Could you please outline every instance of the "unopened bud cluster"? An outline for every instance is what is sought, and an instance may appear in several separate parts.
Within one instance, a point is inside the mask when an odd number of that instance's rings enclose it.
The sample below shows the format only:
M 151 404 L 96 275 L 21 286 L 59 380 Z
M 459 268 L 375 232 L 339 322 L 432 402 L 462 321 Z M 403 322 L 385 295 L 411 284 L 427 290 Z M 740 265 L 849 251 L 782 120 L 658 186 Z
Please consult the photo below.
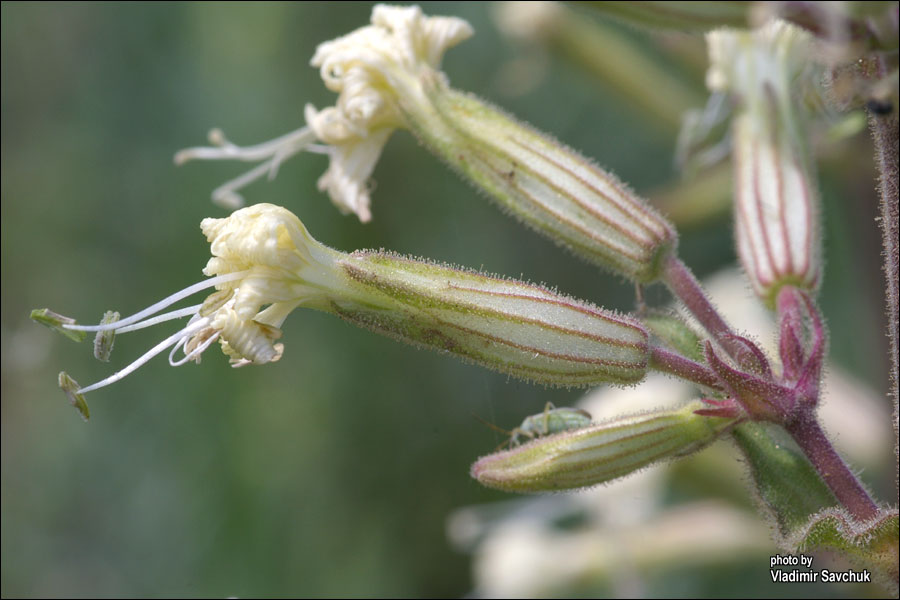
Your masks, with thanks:
M 806 146 L 802 116 L 797 106 L 798 79 L 807 72 L 811 54 L 811 38 L 808 33 L 783 21 L 775 21 L 755 31 L 719 30 L 707 35 L 711 64 L 706 81 L 712 90 L 731 93 L 739 104 L 732 128 L 735 172 L 735 216 L 737 244 L 740 258 L 756 292 L 772 308 L 780 286 L 788 284 L 812 291 L 818 286 L 821 271 L 818 191 Z

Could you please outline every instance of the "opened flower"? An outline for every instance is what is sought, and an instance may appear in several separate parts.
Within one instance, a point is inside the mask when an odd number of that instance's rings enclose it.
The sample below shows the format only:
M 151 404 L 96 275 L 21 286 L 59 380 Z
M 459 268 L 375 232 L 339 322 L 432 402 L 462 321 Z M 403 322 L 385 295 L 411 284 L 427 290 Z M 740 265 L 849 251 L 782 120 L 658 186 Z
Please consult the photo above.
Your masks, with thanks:
M 385 143 L 396 128 L 405 126 L 394 96 L 398 91 L 411 89 L 418 74 L 437 73 L 445 51 L 472 35 L 472 28 L 465 20 L 452 17 L 425 17 L 418 6 L 402 7 L 379 5 L 373 9 L 371 25 L 319 46 L 310 64 L 320 69 L 322 78 L 327 88 L 340 94 L 337 105 L 318 111 L 311 104 L 304 107 L 307 126 L 264 144 L 242 148 L 230 143 L 218 129 L 211 133 L 210 140 L 217 148 L 193 148 L 177 153 L 175 161 L 179 164 L 192 159 L 235 159 L 249 161 L 269 160 L 244 175 L 218 188 L 213 194 L 213 200 L 233 208 L 243 205 L 237 190 L 265 174 L 272 177 L 283 160 L 305 149 L 322 151 L 330 156 L 330 166 L 318 182 L 319 189 L 327 192 L 336 206 L 344 213 L 354 212 L 363 223 L 371 219 L 368 182 Z M 328 144 L 324 148 L 311 145 L 317 140 Z
M 353 212 L 364 222 L 371 218 L 368 179 L 390 134 L 399 127 L 411 131 L 429 149 L 524 223 L 587 259 L 643 283 L 658 278 L 664 258 L 672 253 L 678 239 L 673 227 L 625 185 L 581 155 L 474 96 L 453 90 L 439 67 L 444 51 L 473 34 L 469 24 L 457 18 L 423 16 L 420 8 L 377 5 L 373 11 L 371 24 L 318 47 L 311 65 L 319 67 L 326 86 L 339 94 L 335 106 L 319 110 L 306 106 L 307 127 L 269 143 L 242 149 L 232 144 L 216 130 L 212 139 L 218 148 L 193 148 L 178 153 L 176 162 L 196 159 L 268 160 L 245 175 L 217 189 L 213 197 L 234 203 L 237 189 L 264 174 L 273 174 L 283 159 L 303 149 L 325 151 L 330 157 L 330 166 L 318 183 L 343 212 Z M 327 144 L 324 148 L 310 143 L 311 136 Z
M 292 310 L 303 305 L 335 314 L 346 320 L 409 343 L 449 352 L 468 360 L 521 378 L 559 385 L 592 385 L 605 382 L 632 383 L 641 380 L 648 368 L 650 350 L 647 331 L 638 321 L 534 285 L 376 251 L 359 251 L 349 254 L 330 249 L 314 240 L 297 217 L 285 209 L 267 203 L 240 209 L 225 219 L 206 219 L 200 224 L 214 254 L 203 271 L 210 278 L 194 284 L 129 317 L 87 327 L 45 310 L 33 312 L 33 318 L 79 340 L 86 332 L 98 332 L 106 336 L 98 346 L 111 347 L 111 332 L 120 334 L 174 319 L 188 318 L 188 325 L 166 338 L 125 369 L 95 384 L 80 389 L 69 377 L 64 387 L 77 405 L 77 397 L 121 379 L 158 354 L 168 349 L 173 367 L 196 359 L 217 340 L 234 366 L 275 362 L 283 355 L 280 326 Z M 210 288 L 216 288 L 202 303 L 158 315 L 163 310 L 181 300 Z

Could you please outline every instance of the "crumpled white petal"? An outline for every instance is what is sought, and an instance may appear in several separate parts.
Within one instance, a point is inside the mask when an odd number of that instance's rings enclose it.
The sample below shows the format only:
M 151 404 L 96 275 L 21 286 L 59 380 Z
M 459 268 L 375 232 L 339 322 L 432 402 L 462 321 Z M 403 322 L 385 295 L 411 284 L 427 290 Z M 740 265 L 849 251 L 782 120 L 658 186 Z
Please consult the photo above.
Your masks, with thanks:
M 405 124 L 395 105 L 395 98 L 417 95 L 418 77 L 425 71 L 436 71 L 446 50 L 472 35 L 473 31 L 469 23 L 454 17 L 425 17 L 418 6 L 404 7 L 377 5 L 373 10 L 371 24 L 334 40 L 319 45 L 310 64 L 319 68 L 325 85 L 339 95 L 335 106 L 318 111 L 307 105 L 305 113 L 307 123 L 319 139 L 329 145 L 330 166 L 318 183 L 319 189 L 328 192 L 335 205 L 344 213 L 353 212 L 364 222 L 371 219 L 368 180 L 390 134 Z
M 232 366 L 238 367 L 248 364 L 264 364 L 277 361 L 281 358 L 284 348 L 283 344 L 273 342 L 281 337 L 282 332 L 278 328 L 260 323 L 255 320 L 241 318 L 236 312 L 227 307 L 223 307 L 216 313 L 211 323 L 211 329 L 220 332 L 219 339 L 224 353 L 231 358 Z
M 208 218 L 201 221 L 201 229 L 210 244 L 213 256 L 203 272 L 208 276 L 244 270 L 260 265 L 295 271 L 308 263 L 306 246 L 312 238 L 298 218 L 285 208 L 263 203 L 241 209 L 224 218 Z
M 395 127 L 387 126 L 372 132 L 364 132 L 362 137 L 352 128 L 352 123 L 343 118 L 339 110 L 333 106 L 318 112 L 312 105 L 307 105 L 305 112 L 307 122 L 319 138 L 329 143 L 328 152 L 330 159 L 329 168 L 318 181 L 318 190 L 327 192 L 335 205 L 343 214 L 355 213 L 362 223 L 371 221 L 369 185 L 369 180 L 385 144 Z
M 201 221 L 201 228 L 210 244 L 212 255 L 202 273 L 213 276 L 242 271 L 245 275 L 241 280 L 220 286 L 220 289 L 235 289 L 234 311 L 242 319 L 252 319 L 264 304 L 292 302 L 303 296 L 303 283 L 296 274 L 315 261 L 310 250 L 319 246 L 296 216 L 284 208 L 268 204 L 257 204 L 234 212 L 229 217 L 220 219 L 208 218 Z

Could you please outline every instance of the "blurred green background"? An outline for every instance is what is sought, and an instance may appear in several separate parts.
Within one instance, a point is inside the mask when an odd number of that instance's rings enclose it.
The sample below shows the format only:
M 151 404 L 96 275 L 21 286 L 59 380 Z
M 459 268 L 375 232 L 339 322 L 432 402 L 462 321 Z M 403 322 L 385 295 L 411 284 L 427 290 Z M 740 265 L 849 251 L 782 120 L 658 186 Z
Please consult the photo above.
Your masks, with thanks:
M 277 364 L 234 370 L 213 350 L 200 365 L 171 369 L 161 357 L 116 385 L 88 395 L 93 420 L 83 424 L 56 386 L 56 374 L 64 368 L 84 386 L 106 376 L 174 330 L 156 327 L 119 338 L 110 365 L 93 361 L 88 344 L 78 346 L 28 321 L 29 309 L 46 306 L 88 323 L 112 308 L 128 314 L 199 279 L 209 251 L 198 227 L 201 218 L 227 214 L 208 200 L 212 188 L 241 172 L 241 165 L 200 163 L 174 168 L 174 151 L 203 143 L 208 129 L 219 126 L 238 144 L 266 140 L 301 125 L 304 102 L 326 107 L 334 100 L 308 62 L 318 44 L 368 23 L 371 4 L 2 4 L 2 535 L 2 597 L 80 596 L 461 596 L 471 589 L 470 557 L 452 549 L 445 536 L 445 518 L 454 508 L 506 498 L 477 486 L 468 476 L 469 464 L 501 441 L 471 414 L 510 428 L 549 401 L 570 406 L 582 392 L 529 385 L 433 353 L 411 349 L 313 311 L 298 311 L 284 324 L 285 357 Z M 389 142 L 375 172 L 371 225 L 340 215 L 314 185 L 327 159 L 306 154 L 283 165 L 276 181 L 253 184 L 244 194 L 248 201 L 281 204 L 298 214 L 316 238 L 340 250 L 379 247 L 555 285 L 564 292 L 624 311 L 633 307 L 634 289 L 617 278 L 603 274 L 510 220 L 425 152 L 408 133 L 398 132 Z M 448 53 L 443 65 L 455 87 L 478 93 L 599 161 L 645 195 L 673 180 L 674 133 L 635 109 L 634 103 L 551 50 L 536 61 L 536 83 L 521 94 L 510 83 L 528 52 L 500 36 L 484 3 L 425 3 L 425 13 L 461 16 L 474 24 L 476 36 Z M 869 143 L 864 132 L 844 142 L 848 157 L 839 169 L 823 169 L 828 267 L 823 294 L 834 359 L 883 393 L 887 387 L 878 237 L 875 232 Z M 701 275 L 734 261 L 728 215 L 685 231 L 682 256 Z M 770 594 L 761 577 L 749 576 L 707 588 L 696 582 L 686 592 Z M 642 32 L 622 31 L 660 61 L 674 57 Z M 892 493 L 892 475 L 865 474 L 881 493 Z M 701 74 L 670 63 L 699 91 Z M 661 288 L 649 289 L 651 304 L 667 300 Z

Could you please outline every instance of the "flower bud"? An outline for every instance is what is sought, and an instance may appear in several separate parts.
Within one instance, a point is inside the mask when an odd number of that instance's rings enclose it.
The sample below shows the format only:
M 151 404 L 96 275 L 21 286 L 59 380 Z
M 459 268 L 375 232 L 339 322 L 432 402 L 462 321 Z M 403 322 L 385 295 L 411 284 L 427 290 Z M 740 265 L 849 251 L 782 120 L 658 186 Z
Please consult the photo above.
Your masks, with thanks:
M 706 81 L 712 90 L 733 93 L 739 104 L 733 123 L 736 239 L 741 261 L 757 294 L 772 308 L 780 286 L 787 284 L 814 291 L 819 283 L 821 270 L 818 191 L 806 146 L 805 131 L 795 103 L 797 81 L 811 58 L 811 38 L 807 32 L 781 21 L 775 21 L 753 32 L 723 30 L 709 33 L 708 41 L 711 64 Z
M 657 461 L 684 456 L 711 443 L 731 427 L 737 419 L 704 416 L 694 413 L 707 407 L 703 402 L 695 401 L 682 408 L 617 418 L 606 422 L 537 439 L 527 444 L 483 457 L 472 466 L 471 475 L 485 486 L 512 492 L 532 493 L 582 488 L 604 483 L 629 474 Z

